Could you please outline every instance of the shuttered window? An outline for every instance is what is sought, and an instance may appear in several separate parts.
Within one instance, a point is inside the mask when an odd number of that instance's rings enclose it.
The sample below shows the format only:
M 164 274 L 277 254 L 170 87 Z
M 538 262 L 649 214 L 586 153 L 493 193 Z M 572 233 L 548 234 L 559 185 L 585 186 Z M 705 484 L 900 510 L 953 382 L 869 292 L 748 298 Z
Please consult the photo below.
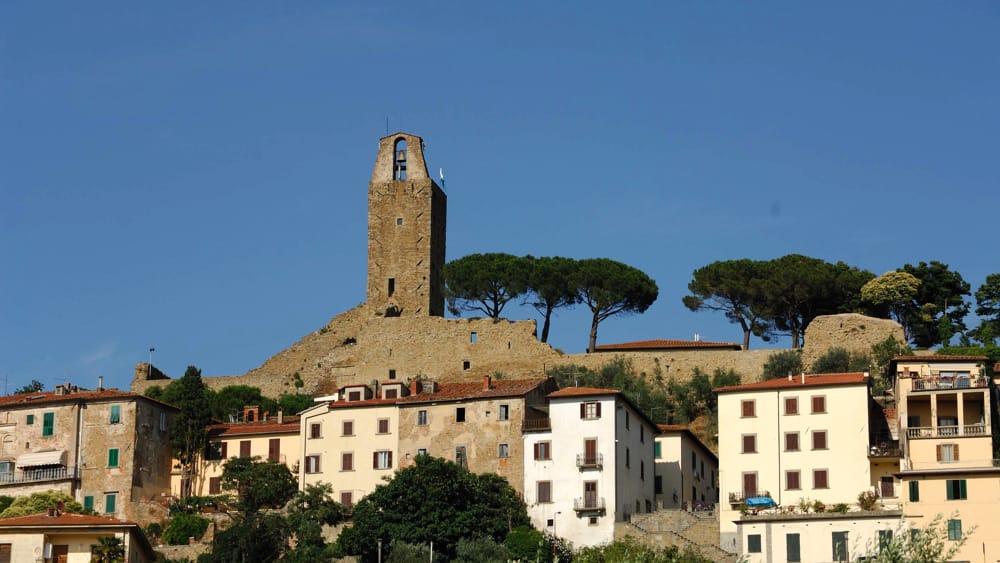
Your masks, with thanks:
M 209 494 L 213 495 L 217 495 L 221 493 L 221 477 L 211 477 L 209 480 Z
M 786 553 L 787 561 L 793 563 L 797 563 L 801 562 L 800 535 L 797 533 L 786 534 Z
M 813 450 L 823 450 L 827 449 L 827 432 L 824 430 L 817 430 L 812 433 L 813 442 L 812 447 Z
M 114 513 L 116 510 L 116 506 L 117 494 L 105 494 L 105 513 Z
M 812 409 L 811 413 L 817 414 L 826 412 L 825 396 L 811 396 Z
M 967 498 L 966 482 L 965 478 L 960 480 L 946 480 L 946 488 L 947 500 L 963 500 Z
M 551 489 L 551 481 L 537 481 L 537 503 L 548 503 L 552 502 Z
M 83 504 L 85 511 L 93 511 L 94 507 L 94 498 L 92 495 L 84 496 L 84 500 Z
M 268 458 L 270 461 L 279 462 L 280 460 L 280 438 L 273 438 L 269 439 L 268 448 Z
M 742 400 L 741 403 L 742 413 L 742 417 L 755 417 L 755 401 L 751 400 Z
M 112 405 L 110 408 L 109 424 L 116 424 L 120 423 L 121 419 L 121 405 Z
M 52 436 L 54 433 L 54 412 L 48 412 L 43 414 L 43 429 L 42 436 Z
M 917 502 L 920 500 L 919 489 L 919 481 L 909 481 L 909 502 Z
M 119 448 L 112 448 L 108 450 L 108 467 L 114 468 L 119 466 Z

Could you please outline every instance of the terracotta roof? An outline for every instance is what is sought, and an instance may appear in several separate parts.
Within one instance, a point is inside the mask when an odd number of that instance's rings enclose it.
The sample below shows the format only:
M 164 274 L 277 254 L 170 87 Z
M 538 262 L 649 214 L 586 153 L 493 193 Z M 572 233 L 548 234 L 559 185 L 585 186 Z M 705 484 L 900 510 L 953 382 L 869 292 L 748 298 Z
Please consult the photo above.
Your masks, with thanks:
M 970 361 L 989 361 L 990 358 L 986 356 L 970 355 L 911 355 L 909 356 L 897 356 L 893 357 L 893 361 L 898 362 L 924 362 L 928 363 L 941 362 Z
M 604 388 L 582 387 L 567 387 L 554 392 L 547 395 L 551 398 L 586 396 L 603 395 L 617 395 L 622 393 L 619 389 Z
M 664 349 L 687 349 L 710 348 L 730 348 L 741 351 L 742 347 L 739 343 L 727 342 L 714 342 L 700 341 L 653 339 L 655 340 L 649 340 L 611 344 L 599 345 L 595 347 L 595 351 L 599 352 L 606 351 L 612 351 Z
M 714 390 L 718 393 L 737 391 L 750 391 L 809 387 L 832 386 L 863 384 L 867 382 L 864 373 L 857 372 L 855 373 L 841 373 L 810 375 L 806 375 L 803 383 L 803 377 L 799 375 L 792 376 L 791 381 L 784 377 L 741 385 L 721 387 Z
M 463 383 L 440 384 L 438 389 L 435 393 L 424 392 L 399 398 L 397 402 L 401 404 L 452 401 L 523 396 L 544 385 L 550 378 L 532 378 L 534 379 L 510 380 L 492 380 L 489 390 L 484 388 L 482 381 Z
M 102 390 L 81 390 L 60 394 L 55 391 L 50 391 L 9 395 L 0 397 L 0 407 L 20 406 L 52 403 L 59 402 L 91 401 L 122 399 L 144 399 L 176 410 L 176 407 L 134 392 L 121 391 L 116 389 L 104 389 Z
M 300 426 L 300 418 L 296 415 L 283 416 L 283 421 L 280 425 L 275 417 L 265 421 L 245 422 L 213 424 L 206 428 L 215 437 L 220 436 L 241 435 L 275 433 L 298 433 Z
M 45 512 L 36 514 L 0 519 L 0 527 L 41 526 L 113 526 L 117 527 L 130 526 L 139 526 L 135 522 L 106 517 L 67 513 L 62 513 L 57 516 L 50 516 Z
M 393 405 L 397 403 L 397 399 L 391 399 L 374 398 L 362 400 L 350 401 L 342 399 L 336 401 L 332 401 L 328 404 L 330 408 L 352 408 L 361 407 L 380 406 Z

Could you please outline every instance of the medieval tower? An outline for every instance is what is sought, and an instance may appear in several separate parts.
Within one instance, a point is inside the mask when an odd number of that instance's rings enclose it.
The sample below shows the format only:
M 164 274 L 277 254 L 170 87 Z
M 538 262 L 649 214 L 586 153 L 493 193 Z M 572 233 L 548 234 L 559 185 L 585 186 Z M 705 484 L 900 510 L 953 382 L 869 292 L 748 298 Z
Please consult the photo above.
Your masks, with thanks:
M 418 136 L 400 132 L 381 138 L 378 153 L 369 185 L 368 200 L 368 242 L 367 305 L 379 315 L 408 317 L 444 316 L 443 269 L 445 261 L 446 195 L 429 175 L 423 153 L 423 140 Z

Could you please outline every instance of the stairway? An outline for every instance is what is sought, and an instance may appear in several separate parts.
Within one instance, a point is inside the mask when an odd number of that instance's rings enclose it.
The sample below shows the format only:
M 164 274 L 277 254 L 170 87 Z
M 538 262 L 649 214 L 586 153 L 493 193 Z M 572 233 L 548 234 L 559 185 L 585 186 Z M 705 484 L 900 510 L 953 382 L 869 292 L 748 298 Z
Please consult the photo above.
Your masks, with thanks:
M 705 556 L 719 563 L 731 563 L 736 560 L 736 556 L 719 548 L 719 524 L 717 512 L 689 512 L 681 510 L 662 510 L 652 513 L 632 516 L 631 522 L 616 524 L 616 537 L 630 535 L 647 544 L 659 547 L 674 546 L 683 549 L 689 546 L 694 546 Z

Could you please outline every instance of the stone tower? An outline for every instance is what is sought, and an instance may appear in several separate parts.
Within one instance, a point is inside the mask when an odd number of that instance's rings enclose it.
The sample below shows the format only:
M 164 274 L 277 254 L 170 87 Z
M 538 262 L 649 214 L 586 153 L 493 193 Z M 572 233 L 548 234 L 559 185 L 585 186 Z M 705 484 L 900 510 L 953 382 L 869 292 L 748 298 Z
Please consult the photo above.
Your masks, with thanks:
M 377 313 L 387 316 L 444 316 L 443 269 L 445 260 L 446 194 L 429 176 L 423 154 L 423 143 L 421 137 L 400 132 L 381 138 L 368 192 L 368 260 L 367 305 Z

